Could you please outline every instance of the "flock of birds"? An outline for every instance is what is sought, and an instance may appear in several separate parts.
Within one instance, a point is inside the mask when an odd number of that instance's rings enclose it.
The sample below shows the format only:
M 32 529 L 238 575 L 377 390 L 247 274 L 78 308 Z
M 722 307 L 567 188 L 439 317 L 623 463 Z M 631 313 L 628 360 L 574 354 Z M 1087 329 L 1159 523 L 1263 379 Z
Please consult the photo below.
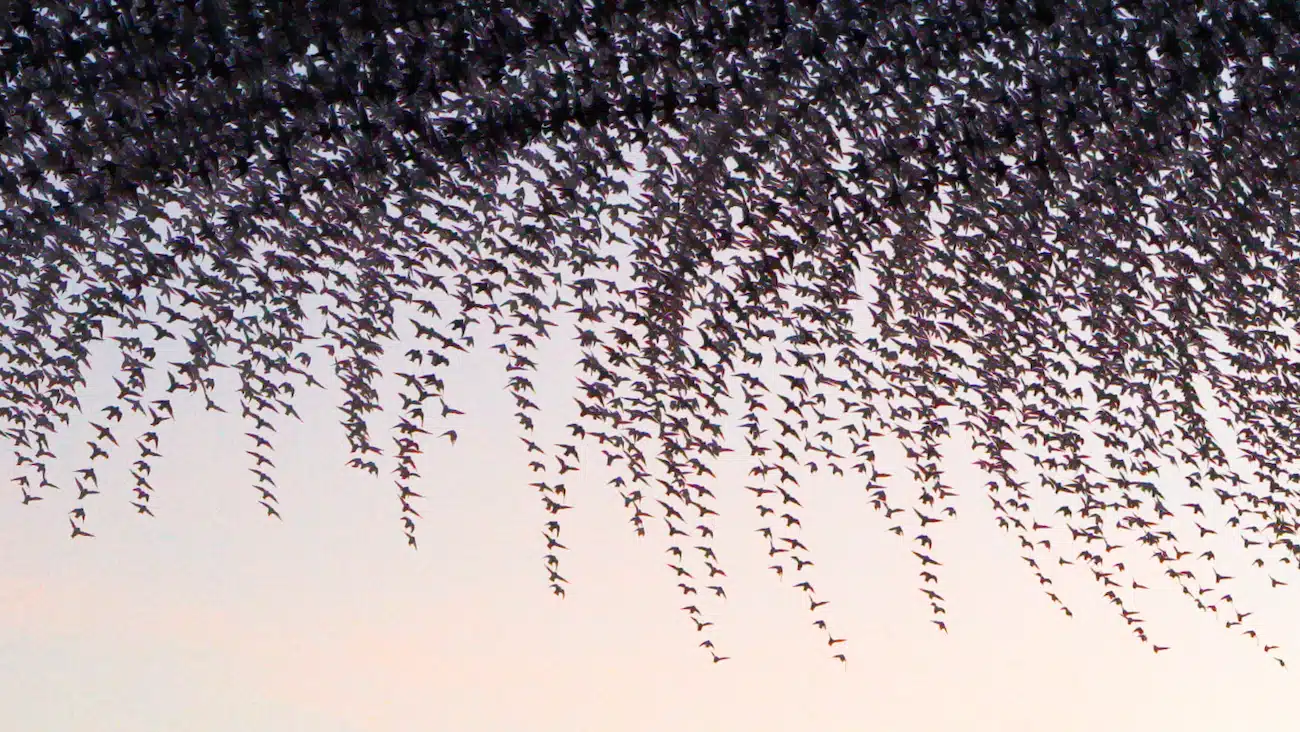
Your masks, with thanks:
M 407 542 L 416 546 L 418 457 L 427 438 L 457 439 L 442 370 L 487 342 L 500 358 L 547 519 L 545 563 L 553 592 L 562 596 L 560 518 L 584 445 L 601 454 L 638 534 L 666 533 L 671 567 L 697 632 L 711 628 L 694 597 L 725 599 L 726 572 L 712 545 L 716 482 L 710 465 L 733 450 L 752 465 L 749 484 L 774 573 L 803 593 L 835 659 L 847 661 L 810 580 L 813 555 L 800 531 L 800 477 L 822 471 L 844 476 L 909 544 L 936 628 L 947 631 L 940 529 L 956 515 L 958 488 L 941 466 L 942 449 L 956 433 L 972 442 L 990 508 L 1053 603 L 1052 574 L 1070 564 L 1092 578 L 1143 643 L 1140 568 L 1157 567 L 1197 605 L 1273 652 L 1238 606 L 1214 542 L 1236 546 L 1264 573 L 1296 564 L 1297 386 L 1294 369 L 1300 262 L 1294 230 L 1297 17 L 1284 4 L 984 3 L 731 2 L 670 6 L 582 2 L 470 4 L 429 10 L 390 0 L 339 4 L 339 12 L 264 2 L 157 6 L 21 4 L 0 13 L 0 230 L 0 420 L 15 449 L 23 504 L 73 485 L 72 537 L 86 538 L 89 498 L 118 484 L 94 471 L 116 449 L 133 450 L 131 501 L 151 516 L 151 469 L 183 398 L 223 412 L 216 373 L 235 379 L 255 495 L 269 517 L 280 517 L 271 444 L 298 388 L 318 385 L 312 357 L 327 354 L 341 389 L 351 468 L 393 475 Z M 538 343 L 571 326 L 583 351 L 570 442 L 537 445 L 533 374 Z M 51 437 L 80 410 L 92 343 L 106 339 L 121 359 L 114 399 L 93 417 L 86 460 L 68 477 L 54 469 Z M 391 447 L 372 438 L 386 344 L 407 344 Z M 892 482 L 876 468 L 881 444 L 900 446 L 911 474 Z M 1236 435 L 1215 435 L 1210 407 L 1229 417 Z

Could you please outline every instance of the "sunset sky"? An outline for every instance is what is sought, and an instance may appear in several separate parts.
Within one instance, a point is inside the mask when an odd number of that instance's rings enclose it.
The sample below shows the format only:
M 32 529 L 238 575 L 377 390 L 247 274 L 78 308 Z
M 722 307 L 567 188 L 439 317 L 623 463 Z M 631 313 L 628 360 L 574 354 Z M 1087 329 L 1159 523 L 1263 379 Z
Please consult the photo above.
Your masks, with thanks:
M 656 299 L 750 271 L 749 328 L 767 328 L 763 290 L 796 275 L 817 286 L 785 301 L 817 300 L 804 322 L 837 323 L 834 302 L 867 313 L 870 284 L 945 282 L 948 293 L 1010 292 L 1017 320 L 988 319 L 957 353 L 1101 312 L 1102 335 L 1143 349 L 1141 368 L 1120 348 L 1113 373 L 1145 374 L 1193 359 L 1150 359 L 1163 342 L 1188 333 L 1173 306 L 1230 324 L 1241 322 L 1216 276 L 1230 272 L 1294 305 L 1260 275 L 1284 200 L 1265 189 L 1296 170 L 1274 160 L 1297 137 L 1280 122 L 1271 79 L 1296 60 L 1293 42 L 1260 14 L 1251 32 L 1219 45 L 1212 10 L 1159 15 L 1148 40 L 1145 19 L 1120 9 L 1102 25 L 1035 8 L 1032 27 L 991 11 L 937 33 L 927 3 L 857 20 L 853 14 L 737 13 L 701 35 L 669 18 L 621 38 L 633 17 L 596 34 L 579 10 L 513 37 L 498 6 L 468 4 L 465 19 L 386 26 L 384 13 L 360 13 L 293 65 L 303 90 L 276 73 L 273 34 L 249 46 L 213 25 L 214 51 L 165 58 L 163 24 L 139 23 L 147 82 L 99 87 L 41 68 L 38 53 L 83 67 L 132 52 L 117 29 L 110 49 L 40 35 L 12 50 L 15 130 L 1 196 L 27 205 L 5 226 L 38 226 L 2 246 L 15 258 L 96 227 L 70 261 L 95 261 L 95 276 L 63 278 L 65 262 L 47 256 L 9 288 L 59 281 L 52 301 L 148 264 L 149 278 L 173 277 L 156 259 L 115 257 L 116 236 L 201 269 L 210 255 L 242 272 L 242 252 L 348 240 L 341 227 L 370 227 L 388 190 L 387 216 L 436 216 L 399 196 L 435 184 L 465 213 L 431 227 L 452 264 L 487 280 L 465 285 L 484 301 L 509 295 L 503 273 L 569 261 L 586 276 L 645 286 L 631 307 L 676 316 Z M 1130 571 L 1115 589 L 1151 640 L 1142 644 L 1082 561 L 1065 525 L 1034 473 L 1021 474 L 1054 545 L 1035 556 L 1054 583 L 1040 586 L 1015 535 L 1000 530 L 968 436 L 955 427 L 943 463 L 958 515 L 928 528 L 945 615 L 935 615 L 921 589 L 915 539 L 871 507 L 860 475 L 799 474 L 799 536 L 815 565 L 777 578 L 748 483 L 753 462 L 737 429 L 706 485 L 716 496 L 716 549 L 727 598 L 713 597 L 701 561 L 693 563 L 699 595 L 683 596 L 667 547 L 678 542 L 694 561 L 696 538 L 668 540 L 655 484 L 645 485 L 648 535 L 638 538 L 598 445 L 579 443 L 582 470 L 567 475 L 559 554 L 567 597 L 553 595 L 544 562 L 546 521 L 503 365 L 491 334 L 444 372 L 452 419 L 430 418 L 419 465 L 417 551 L 405 539 L 390 455 L 380 457 L 378 478 L 352 468 L 339 408 L 345 400 L 323 351 L 312 368 L 328 390 L 300 390 L 294 404 L 304 421 L 275 420 L 276 519 L 259 504 L 234 378 L 221 372 L 215 398 L 229 413 L 205 412 L 201 395 L 175 394 L 177 421 L 160 427 L 149 517 L 132 508 L 132 442 L 150 426 L 131 415 L 113 427 L 122 446 L 94 465 L 102 493 L 79 503 L 73 483 L 122 361 L 99 342 L 81 417 L 59 435 L 51 476 L 63 489 L 23 506 L 7 439 L 0 442 L 0 732 L 1287 732 L 1300 729 L 1300 566 L 1254 566 L 1214 494 L 1190 490 L 1172 465 L 1158 475 L 1182 549 L 1217 553 L 1218 585 L 1207 562 L 1189 560 L 1221 614 L 1201 612 L 1111 511 L 1104 527 Z M 537 444 L 573 443 L 578 347 L 567 320 L 536 351 Z M 877 466 L 909 527 L 918 494 L 898 444 L 882 439 Z M 391 451 L 404 345 L 388 342 L 382 391 L 389 410 L 370 420 L 373 442 Z M 929 217 L 935 233 L 990 263 L 959 280 L 960 256 L 929 257 L 904 216 Z M 574 150 L 626 135 L 626 156 L 604 180 Z M 842 298 L 839 256 L 896 265 L 892 279 L 858 267 L 861 299 Z M 1147 320 L 1099 290 L 1116 281 L 1167 309 Z M 568 236 L 600 238 L 616 276 L 574 256 Z M 1083 272 L 1077 303 L 1056 303 L 1037 285 Z M 634 274 L 631 252 L 675 263 L 677 280 Z M 1128 230 L 1136 239 L 1095 257 L 1080 243 Z M 1153 347 L 1112 326 L 1144 322 L 1167 328 Z M 328 171 L 369 176 L 391 162 L 389 184 L 349 186 Z M 151 366 L 149 400 L 165 385 L 172 340 Z M 367 256 L 365 264 L 329 262 L 329 275 L 346 282 L 384 257 Z M 1001 383 L 992 358 L 969 368 L 971 384 Z M 804 243 L 759 250 L 764 227 L 789 234 Z M 1222 216 L 1184 194 L 1194 185 L 1221 199 Z M 70 538 L 69 511 L 84 504 L 87 538 Z M 787 384 L 770 360 L 753 368 L 775 390 Z M 67 200 L 32 181 L 55 167 Z M 580 225 L 554 237 L 535 229 L 571 215 Z M 947 363 L 916 330 L 926 347 L 896 357 Z M 537 186 L 569 190 L 533 213 Z M 861 215 L 874 223 L 821 236 L 844 218 Z M 893 300 L 911 317 L 923 284 Z M 401 75 L 403 92 L 383 95 L 385 68 Z M 476 236 L 521 239 L 500 255 Z M 713 626 L 699 632 L 682 606 L 693 603 Z M 232 161 L 251 174 L 213 185 Z M 813 267 L 799 275 L 800 258 L 829 242 Z M 803 580 L 829 605 L 813 614 Z M 1182 186 L 1176 207 L 1150 197 Z M 1207 256 L 1208 236 L 1237 248 Z M 740 289 L 701 296 L 706 310 Z M 953 313 L 952 329 L 989 314 Z M 786 215 L 805 201 L 825 216 Z M 136 130 L 133 104 L 157 129 Z M 488 62 L 448 60 L 456 47 Z M 1195 500 L 1209 513 L 1194 519 L 1182 505 Z M 158 192 L 194 185 L 169 204 Z M 176 288 L 218 289 L 173 276 Z M 295 230 L 319 213 L 327 228 Z M 1250 328 L 1295 328 L 1263 317 Z M 1235 429 L 1208 414 L 1221 439 Z M 1052 306 L 1053 325 L 1030 328 Z M 1224 147 L 1197 158 L 1205 139 Z M 365 136 L 382 124 L 394 140 Z M 966 227 L 982 210 L 991 225 Z
M 1044 597 L 1012 538 L 995 527 L 980 476 L 959 444 L 949 452 L 961 516 L 933 530 L 951 635 L 936 632 L 907 538 L 895 537 L 852 480 L 808 480 L 801 493 L 805 539 L 817 564 L 806 570 L 849 662 L 831 661 L 825 634 L 812 627 L 806 597 L 771 573 L 740 458 L 722 461 L 714 487 L 722 512 L 715 546 L 728 576 L 728 600 L 698 600 L 726 662 L 714 665 L 685 613 L 657 520 L 645 539 L 635 537 L 617 492 L 594 460 L 570 478 L 561 572 L 571 582 L 567 600 L 550 595 L 543 566 L 542 510 L 512 418 L 502 373 L 486 355 L 457 367 L 449 378 L 460 444 L 425 440 L 419 552 L 405 546 L 391 481 L 345 469 L 346 444 L 336 421 L 338 393 L 307 392 L 299 403 L 306 425 L 282 423 L 274 455 L 283 522 L 267 517 L 248 481 L 245 427 L 235 416 L 202 412 L 200 399 L 163 436 L 154 474 L 156 519 L 137 515 L 129 504 L 128 450 L 99 465 L 105 492 L 88 501 L 90 539 L 69 539 L 67 491 L 31 506 L 19 506 L 16 489 L 0 504 L 0 729 L 27 732 L 117 731 L 380 732 L 427 730 L 629 731 L 802 730 L 1018 731 L 1243 730 L 1292 728 L 1297 678 L 1224 622 L 1197 611 L 1140 551 L 1131 554 L 1137 577 L 1152 587 L 1137 602 L 1153 642 L 1172 647 L 1159 655 L 1133 638 L 1085 569 L 1052 567 L 1055 588 L 1075 612 L 1069 619 Z M 1264 641 L 1300 650 L 1300 583 L 1291 567 L 1268 570 L 1292 584 L 1269 592 L 1266 571 L 1247 567 L 1235 536 L 1224 531 L 1219 565 L 1238 577 L 1232 589 Z M 539 377 L 545 437 L 571 420 L 569 353 L 556 346 Z M 80 467 L 87 435 L 81 427 L 67 431 L 63 471 Z M 882 455 L 884 471 L 907 476 L 896 455 Z M 102 406 L 106 392 L 85 395 L 87 414 Z

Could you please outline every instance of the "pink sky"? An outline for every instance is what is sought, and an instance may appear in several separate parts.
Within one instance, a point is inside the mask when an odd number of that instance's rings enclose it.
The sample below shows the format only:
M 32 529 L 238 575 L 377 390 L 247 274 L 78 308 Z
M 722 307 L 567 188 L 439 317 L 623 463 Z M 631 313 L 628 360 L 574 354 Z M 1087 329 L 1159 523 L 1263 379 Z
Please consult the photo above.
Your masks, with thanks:
M 68 540 L 66 494 L 24 508 L 12 496 L 0 504 L 0 729 L 26 732 L 135 730 L 370 732 L 441 730 L 605 731 L 988 730 L 992 732 L 1285 729 L 1294 726 L 1295 679 L 1248 640 L 1191 607 L 1154 567 L 1133 556 L 1148 590 L 1139 605 L 1153 641 L 1173 648 L 1157 656 L 1133 639 L 1086 572 L 1055 572 L 1056 589 L 1076 613 L 1068 619 L 1043 596 L 1014 542 L 994 526 L 978 476 L 958 450 L 950 461 L 963 515 L 934 531 L 951 634 L 935 632 L 907 540 L 894 537 L 851 481 L 811 480 L 802 489 L 804 536 L 817 565 L 804 573 L 830 605 L 825 616 L 849 657 L 847 668 L 830 659 L 824 635 L 812 627 L 805 597 L 771 575 L 740 462 L 723 464 L 714 487 L 723 508 L 715 546 L 728 576 L 728 600 L 698 603 L 718 631 L 711 636 L 730 661 L 712 664 L 686 614 L 659 535 L 636 539 L 617 493 L 593 467 L 571 478 L 562 572 L 572 583 L 565 601 L 550 596 L 542 566 L 544 513 L 532 489 L 499 371 L 457 370 L 460 444 L 426 443 L 418 553 L 404 546 L 390 483 L 348 470 L 333 394 L 311 392 L 299 408 L 310 426 L 283 426 L 275 455 L 284 523 L 267 518 L 247 483 L 241 422 L 227 415 L 195 414 L 164 433 L 154 477 L 156 520 L 137 516 L 128 503 L 125 452 L 100 470 L 107 488 L 89 507 L 95 540 Z M 1300 649 L 1300 582 L 1270 592 L 1265 574 L 1228 550 L 1223 565 L 1241 578 L 1234 591 L 1267 642 Z M 540 425 L 545 434 L 569 421 L 567 373 L 553 368 L 538 399 L 559 407 Z M 85 443 L 74 430 L 66 444 Z M 881 467 L 902 477 L 904 466 Z

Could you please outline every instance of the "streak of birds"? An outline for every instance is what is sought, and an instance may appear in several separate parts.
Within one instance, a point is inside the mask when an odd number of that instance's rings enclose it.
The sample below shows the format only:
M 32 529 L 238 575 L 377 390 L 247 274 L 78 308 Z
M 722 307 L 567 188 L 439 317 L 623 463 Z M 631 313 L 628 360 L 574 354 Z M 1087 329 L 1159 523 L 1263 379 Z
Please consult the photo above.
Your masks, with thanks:
M 1300 317 L 1300 257 L 1293 222 L 1297 188 L 1297 12 L 1284 3 L 904 3 L 887 10 L 856 2 L 591 3 L 470 3 L 427 9 L 381 0 L 337 8 L 251 1 L 233 21 L 226 4 L 18 3 L 0 13 L 6 43 L 0 70 L 0 422 L 15 451 L 21 504 L 38 508 L 72 480 L 71 538 L 84 539 L 91 498 L 121 485 L 95 471 L 121 449 L 132 453 L 130 505 L 153 517 L 152 465 L 166 453 L 157 430 L 190 405 L 225 413 L 215 374 L 234 377 L 254 497 L 270 518 L 281 518 L 273 443 L 300 387 L 324 387 L 313 364 L 323 352 L 337 377 L 350 467 L 376 478 L 390 471 L 405 541 L 416 548 L 421 456 L 453 448 L 461 437 L 444 368 L 487 348 L 500 359 L 543 515 L 544 568 L 553 594 L 563 597 L 561 517 L 572 508 L 567 489 L 593 464 L 610 472 L 636 535 L 664 535 L 669 568 L 698 634 L 714 628 L 699 607 L 726 601 L 727 569 L 715 550 L 716 491 L 752 492 L 771 571 L 803 596 L 836 661 L 848 663 L 815 589 L 799 479 L 824 471 L 856 486 L 912 554 L 935 628 L 947 633 L 942 535 L 963 494 L 981 494 L 1049 600 L 1071 615 L 1052 578 L 1067 570 L 1091 577 L 1140 641 L 1150 643 L 1138 606 L 1148 570 L 1159 571 L 1195 604 L 1274 654 L 1236 601 L 1237 575 L 1221 572 L 1220 557 L 1235 551 L 1276 589 L 1296 563 L 1296 325 Z M 558 444 L 540 442 L 535 384 L 539 343 L 571 328 L 578 345 L 576 415 Z M 50 440 L 80 411 L 93 342 L 110 341 L 121 360 L 109 405 L 88 416 L 88 448 L 69 476 L 57 474 Z M 386 344 L 405 347 L 391 448 L 371 439 Z M 969 437 L 981 478 L 945 473 L 942 449 L 958 436 Z M 712 469 L 725 456 L 750 466 L 743 486 L 723 485 Z M 901 447 L 909 476 L 880 473 L 878 449 Z M 1215 435 L 1206 404 L 1231 417 L 1233 434 Z

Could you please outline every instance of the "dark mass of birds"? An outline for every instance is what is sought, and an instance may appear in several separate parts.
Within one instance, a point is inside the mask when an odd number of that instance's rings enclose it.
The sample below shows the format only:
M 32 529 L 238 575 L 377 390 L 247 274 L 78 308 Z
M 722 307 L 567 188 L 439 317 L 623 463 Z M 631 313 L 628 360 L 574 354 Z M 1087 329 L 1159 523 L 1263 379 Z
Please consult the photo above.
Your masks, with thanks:
M 857 487 L 915 554 L 919 585 L 936 616 L 944 616 L 942 528 L 956 515 L 958 488 L 941 467 L 941 447 L 955 433 L 971 440 L 994 520 L 1014 537 L 1051 602 L 1051 570 L 1085 569 L 1144 643 L 1139 572 L 1161 571 L 1198 606 L 1255 639 L 1214 554 L 1238 547 L 1263 572 L 1289 571 L 1296 561 L 1298 254 L 1293 215 L 1300 174 L 1300 14 L 1291 2 L 942 0 L 901 2 L 560 0 L 479 2 L 168 0 L 153 3 L 43 2 L 5 4 L 0 20 L 0 419 L 16 453 L 23 504 L 69 486 L 52 468 L 51 438 L 79 412 L 92 343 L 110 340 L 121 360 L 114 400 L 92 419 L 88 456 L 70 477 L 78 492 L 71 536 L 86 537 L 87 498 L 116 485 L 93 467 L 117 449 L 134 451 L 132 505 L 151 516 L 151 465 L 164 451 L 157 431 L 186 401 L 224 412 L 215 374 L 235 378 L 257 501 L 278 519 L 272 440 L 299 387 L 317 386 L 312 357 L 325 352 L 341 385 L 351 467 L 376 476 L 391 468 L 407 541 L 415 547 L 421 441 L 458 438 L 443 379 L 447 365 L 488 345 L 500 357 L 544 511 L 545 562 L 553 593 L 564 596 L 559 515 L 568 508 L 564 477 L 602 456 L 638 534 L 666 533 L 673 576 L 692 603 L 723 602 L 727 575 L 712 545 L 717 490 L 712 466 L 726 453 L 746 464 L 773 572 L 796 583 L 837 661 L 846 661 L 811 582 L 813 555 L 801 530 L 800 479 L 823 470 Z M 572 326 L 582 351 L 570 443 L 537 445 L 533 375 L 538 343 Z M 372 434 L 385 344 L 406 348 L 392 446 Z M 880 446 L 901 445 L 912 480 L 877 471 Z M 701 634 L 715 626 L 693 603 L 684 608 Z M 1230 419 L 1232 434 L 1215 436 L 1211 407 Z

